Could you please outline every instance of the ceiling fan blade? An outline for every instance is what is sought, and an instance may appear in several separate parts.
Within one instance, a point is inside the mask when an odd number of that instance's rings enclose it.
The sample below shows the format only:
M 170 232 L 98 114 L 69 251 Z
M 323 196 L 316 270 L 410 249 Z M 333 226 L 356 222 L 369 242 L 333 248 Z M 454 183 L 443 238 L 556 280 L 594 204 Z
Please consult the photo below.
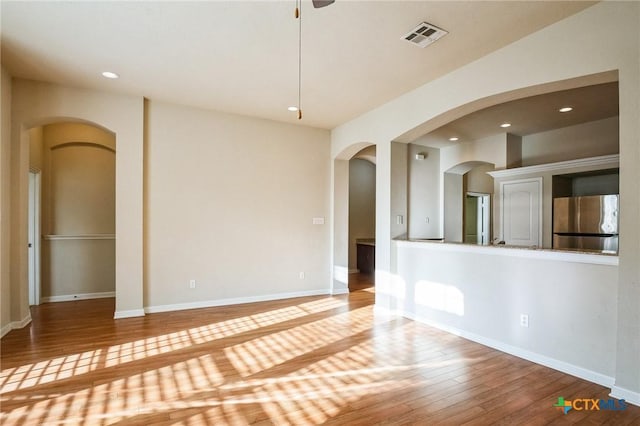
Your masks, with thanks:
M 312 1 L 314 8 L 321 8 L 329 5 L 333 3 L 334 3 L 335 0 L 312 0 Z

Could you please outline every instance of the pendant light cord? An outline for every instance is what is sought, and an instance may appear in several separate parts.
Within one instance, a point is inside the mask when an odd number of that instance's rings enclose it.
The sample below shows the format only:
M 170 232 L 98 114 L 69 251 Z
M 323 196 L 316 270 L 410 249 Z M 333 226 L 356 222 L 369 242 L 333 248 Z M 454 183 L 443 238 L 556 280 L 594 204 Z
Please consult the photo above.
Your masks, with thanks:
M 296 0 L 297 5 L 296 12 L 297 18 L 299 22 L 298 35 L 298 97 L 298 110 L 297 115 L 299 120 L 303 119 L 302 118 L 301 95 L 301 48 L 302 40 L 301 42 L 302 32 L 302 4 L 301 0 Z

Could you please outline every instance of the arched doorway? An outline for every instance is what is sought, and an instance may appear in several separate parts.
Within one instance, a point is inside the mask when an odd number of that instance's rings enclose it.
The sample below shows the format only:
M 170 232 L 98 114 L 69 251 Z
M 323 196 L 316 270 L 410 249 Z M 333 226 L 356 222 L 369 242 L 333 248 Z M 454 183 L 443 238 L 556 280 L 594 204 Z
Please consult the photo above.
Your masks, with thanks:
M 40 177 L 42 191 L 36 196 L 30 187 L 29 199 L 39 202 L 40 208 L 36 227 L 42 230 L 35 235 L 30 235 L 29 256 L 29 304 L 109 297 L 115 297 L 115 202 L 116 196 L 115 173 L 115 134 L 92 123 L 62 120 L 49 122 L 28 129 L 29 161 L 30 172 L 36 171 Z M 29 208 L 29 224 L 34 223 L 33 209 Z
M 349 161 L 349 232 L 348 242 L 349 268 L 348 287 L 350 292 L 373 288 L 375 281 L 375 226 L 376 186 L 376 145 L 371 145 L 356 153 Z
M 487 245 L 491 240 L 491 207 L 494 190 L 493 178 L 486 173 L 495 169 L 494 164 L 481 161 L 468 161 L 456 165 L 445 171 L 443 177 L 444 192 L 443 197 L 444 203 L 443 210 L 444 240 L 452 242 L 460 242 Z
M 349 266 L 353 266 L 353 260 L 350 265 L 350 255 L 351 239 L 353 239 L 353 249 L 357 249 L 355 243 L 356 235 L 350 236 L 349 226 L 350 220 L 350 160 L 359 154 L 364 158 L 372 159 L 375 155 L 369 147 L 376 148 L 373 144 L 365 142 L 353 143 L 334 158 L 333 165 L 333 186 L 334 190 L 333 209 L 333 247 L 332 294 L 341 294 L 349 292 L 349 272 L 356 272 Z M 368 161 L 361 158 L 357 161 Z M 375 224 L 375 212 L 373 222 Z

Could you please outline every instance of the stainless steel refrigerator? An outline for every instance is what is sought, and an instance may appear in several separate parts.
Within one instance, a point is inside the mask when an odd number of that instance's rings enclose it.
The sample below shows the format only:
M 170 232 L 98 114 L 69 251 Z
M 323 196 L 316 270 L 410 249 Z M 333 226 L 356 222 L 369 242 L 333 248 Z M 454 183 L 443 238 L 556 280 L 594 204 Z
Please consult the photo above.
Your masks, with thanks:
M 612 195 L 605 195 L 555 198 L 553 208 L 553 247 L 559 249 L 570 249 L 601 252 L 606 253 L 618 253 L 618 215 L 619 201 L 617 193 Z

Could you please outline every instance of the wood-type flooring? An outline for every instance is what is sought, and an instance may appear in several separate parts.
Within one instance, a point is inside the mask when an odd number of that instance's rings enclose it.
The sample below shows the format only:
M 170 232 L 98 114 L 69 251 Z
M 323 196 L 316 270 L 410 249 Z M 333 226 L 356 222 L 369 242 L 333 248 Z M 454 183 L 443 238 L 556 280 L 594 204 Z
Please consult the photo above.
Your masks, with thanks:
M 610 398 L 606 388 L 518 358 L 404 318 L 374 314 L 374 286 L 355 280 L 351 294 L 333 297 L 323 296 L 153 314 L 144 317 L 113 320 L 114 299 L 103 299 L 45 304 L 32 308 L 33 323 L 23 329 L 10 331 L 1 341 L 1 425 L 242 425 L 246 424 L 313 425 L 328 424 L 351 425 L 541 425 L 552 424 L 623 425 L 640 424 L 640 407 L 628 405 L 625 410 L 577 410 L 587 404 L 580 403 L 566 414 L 554 406 L 560 396 L 569 401 Z

